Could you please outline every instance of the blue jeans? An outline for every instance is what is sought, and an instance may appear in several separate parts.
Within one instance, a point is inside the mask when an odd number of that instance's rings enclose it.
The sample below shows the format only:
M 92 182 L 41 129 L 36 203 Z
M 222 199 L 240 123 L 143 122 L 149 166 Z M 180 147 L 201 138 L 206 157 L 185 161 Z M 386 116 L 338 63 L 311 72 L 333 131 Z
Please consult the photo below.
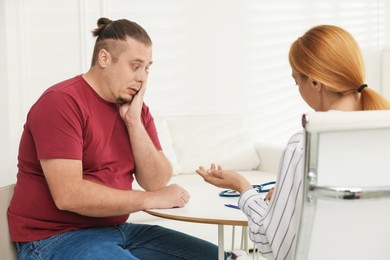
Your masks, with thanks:
M 25 243 L 21 245 L 17 244 L 18 248 L 18 259 L 65 259 L 70 260 L 75 259 L 79 260 L 88 259 L 98 260 L 99 259 L 113 259 L 117 260 L 126 259 L 131 259 L 162 260 L 166 259 L 175 260 L 183 259 L 192 260 L 198 259 L 202 260 L 213 259 L 218 259 L 218 250 L 217 246 L 211 243 L 188 235 L 183 233 L 168 229 L 155 225 L 149 225 L 125 223 L 117 226 L 85 229 L 66 232 L 46 239 Z

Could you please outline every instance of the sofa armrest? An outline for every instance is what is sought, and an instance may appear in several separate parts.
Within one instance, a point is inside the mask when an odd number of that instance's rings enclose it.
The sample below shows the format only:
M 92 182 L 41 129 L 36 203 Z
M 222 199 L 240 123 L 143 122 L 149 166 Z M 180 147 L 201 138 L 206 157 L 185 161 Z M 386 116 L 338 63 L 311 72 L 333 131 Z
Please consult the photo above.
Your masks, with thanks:
M 281 157 L 284 151 L 284 146 L 280 145 L 265 143 L 256 142 L 255 145 L 256 151 L 260 159 L 260 166 L 259 164 L 258 170 L 271 173 L 278 174 Z

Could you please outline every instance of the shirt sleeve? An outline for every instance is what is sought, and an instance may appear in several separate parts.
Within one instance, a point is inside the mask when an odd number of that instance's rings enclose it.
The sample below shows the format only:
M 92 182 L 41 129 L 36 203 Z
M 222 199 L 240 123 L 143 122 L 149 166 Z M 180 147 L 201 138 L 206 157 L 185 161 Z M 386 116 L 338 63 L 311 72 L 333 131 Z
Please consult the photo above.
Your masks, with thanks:
M 33 134 L 37 152 L 38 160 L 45 158 L 55 158 L 78 159 L 82 159 L 83 141 L 83 132 L 82 134 L 83 125 L 82 114 L 74 100 L 69 96 L 61 92 L 52 92 L 44 94 L 33 107 L 29 113 L 27 122 L 29 130 Z
M 303 133 L 299 132 L 291 137 L 282 157 L 276 186 L 271 199 L 269 202 L 263 200 L 264 195 L 257 193 L 255 189 L 249 189 L 243 192 L 239 201 L 239 206 L 248 217 L 248 224 L 250 231 L 249 237 L 256 245 L 259 251 L 268 259 L 293 259 L 293 253 L 298 228 L 302 203 L 303 158 L 303 149 L 302 145 L 303 139 Z
M 256 245 L 259 251 L 264 254 L 272 251 L 269 245 L 268 239 L 265 233 L 264 225 L 263 220 L 267 212 L 268 208 L 268 202 L 263 200 L 264 195 L 259 193 L 254 189 L 249 189 L 242 193 L 238 204 L 241 210 L 245 213 L 248 218 L 248 224 L 250 231 L 250 238 Z M 261 234 L 256 236 L 253 234 Z

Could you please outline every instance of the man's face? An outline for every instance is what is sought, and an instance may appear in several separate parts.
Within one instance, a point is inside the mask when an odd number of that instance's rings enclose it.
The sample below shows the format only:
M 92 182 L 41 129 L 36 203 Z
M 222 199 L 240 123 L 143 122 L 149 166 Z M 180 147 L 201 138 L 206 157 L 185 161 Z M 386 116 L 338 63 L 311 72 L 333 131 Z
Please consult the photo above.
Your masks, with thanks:
M 122 50 L 114 63 L 112 59 L 107 64 L 107 66 L 104 70 L 104 77 L 105 85 L 108 87 L 107 92 L 107 97 L 110 102 L 115 102 L 121 104 L 131 102 L 133 98 L 142 87 L 146 87 L 148 76 L 149 68 L 152 63 L 152 46 L 146 46 L 142 43 L 130 38 L 119 47 L 124 49 Z

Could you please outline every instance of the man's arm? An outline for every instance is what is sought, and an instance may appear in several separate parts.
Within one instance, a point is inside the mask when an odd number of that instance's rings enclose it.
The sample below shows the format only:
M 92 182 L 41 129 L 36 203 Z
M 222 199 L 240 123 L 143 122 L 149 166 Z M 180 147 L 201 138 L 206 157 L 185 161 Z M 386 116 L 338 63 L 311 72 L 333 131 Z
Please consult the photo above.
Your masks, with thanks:
M 111 188 L 95 182 L 83 179 L 82 168 L 82 163 L 80 160 L 60 159 L 45 159 L 40 162 L 50 189 L 51 194 L 56 205 L 61 210 L 65 210 L 88 216 L 97 217 L 118 216 L 150 208 L 163 208 L 182 207 L 188 202 L 189 196 L 188 192 L 179 186 L 174 184 L 162 188 L 152 192 L 124 190 Z
M 150 191 L 158 189 L 165 186 L 172 176 L 172 168 L 170 163 L 162 151 L 158 151 L 151 140 L 143 124 L 140 121 L 138 124 L 128 125 L 128 131 L 131 142 L 135 165 L 135 174 L 137 181 L 145 190 Z
M 136 178 L 141 187 L 142 187 L 147 191 L 151 191 L 159 189 L 167 185 L 168 182 L 172 176 L 172 168 L 169 161 L 163 153 L 163 152 L 157 150 L 150 138 L 141 120 L 141 113 L 143 105 L 143 100 L 146 89 L 146 81 L 131 102 L 121 105 L 120 110 L 120 114 L 127 128 L 132 149 L 135 165 L 135 172 Z

